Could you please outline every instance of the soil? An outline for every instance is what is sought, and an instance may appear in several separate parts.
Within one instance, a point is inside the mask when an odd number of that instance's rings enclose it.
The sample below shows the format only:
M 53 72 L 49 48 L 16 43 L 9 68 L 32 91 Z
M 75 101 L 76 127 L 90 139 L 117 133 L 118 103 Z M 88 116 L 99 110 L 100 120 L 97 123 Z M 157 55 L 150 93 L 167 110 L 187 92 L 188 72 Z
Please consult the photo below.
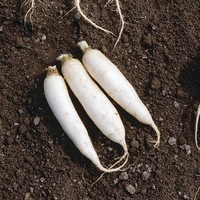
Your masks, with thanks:
M 17 200 L 24 199 L 28 200 L 49 199 L 59 200 L 68 199 L 81 199 L 85 200 L 94 199 L 113 199 L 161 200 L 194 199 L 200 183 L 200 157 L 194 141 L 194 128 L 196 112 L 200 99 L 200 20 L 200 1 L 192 0 L 174 0 L 166 1 L 162 0 L 144 1 L 124 0 L 120 1 L 124 18 L 126 23 L 122 38 L 113 52 L 116 37 L 105 33 L 93 27 L 80 16 L 75 9 L 68 13 L 74 6 L 73 1 L 57 0 L 48 1 L 44 0 L 43 4 L 38 0 L 32 17 L 33 27 L 28 14 L 26 24 L 24 24 L 24 16 L 30 4 L 21 5 L 24 1 L 2 0 L 0 4 L 1 9 L 0 18 L 0 71 L 0 109 L 0 200 Z M 92 186 L 90 184 L 98 178 L 101 173 L 94 165 L 79 152 L 64 132 L 52 113 L 45 99 L 43 88 L 43 82 L 46 75 L 46 67 L 56 64 L 60 71 L 60 63 L 56 62 L 56 57 L 62 53 L 70 53 L 81 59 L 82 54 L 76 43 L 84 39 L 94 48 L 101 50 L 110 60 L 114 62 L 135 88 L 142 100 L 148 108 L 161 133 L 161 144 L 157 150 L 147 141 L 155 139 L 156 135 L 150 127 L 140 123 L 118 106 L 115 102 L 111 100 L 118 110 L 126 130 L 126 139 L 130 155 L 126 171 L 109 174 L 105 174 L 101 180 Z M 123 153 L 121 147 L 113 143 L 103 136 L 86 114 L 77 99 L 69 92 L 80 116 L 86 126 L 103 165 L 107 166 L 111 164 L 114 158 L 119 156 Z M 105 7 L 107 0 L 97 1 L 87 0 L 80 3 L 81 7 L 86 15 L 98 24 L 118 35 L 120 23 L 114 2 Z M 200 199 L 200 194 L 196 194 L 196 199 Z

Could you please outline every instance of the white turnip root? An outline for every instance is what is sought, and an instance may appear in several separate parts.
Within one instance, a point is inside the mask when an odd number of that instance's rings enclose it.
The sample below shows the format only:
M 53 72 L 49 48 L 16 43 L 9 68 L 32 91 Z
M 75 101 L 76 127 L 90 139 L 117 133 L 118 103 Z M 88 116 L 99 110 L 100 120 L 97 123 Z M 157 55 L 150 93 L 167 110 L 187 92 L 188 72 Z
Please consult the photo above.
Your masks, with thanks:
M 85 156 L 95 164 L 97 168 L 105 172 L 112 172 L 119 171 L 120 167 L 116 168 L 108 169 L 102 166 L 100 162 L 96 152 L 93 146 L 87 131 L 79 116 L 78 115 L 70 98 L 68 92 L 64 79 L 59 74 L 55 66 L 49 66 L 47 76 L 44 81 L 44 93 L 47 101 L 56 118 L 65 132 L 82 154 Z
M 107 93 L 110 97 L 114 99 L 119 105 L 129 113 L 134 116 L 137 120 L 143 123 L 151 126 L 155 131 L 157 135 L 157 140 L 151 142 L 155 142 L 155 147 L 158 147 L 160 143 L 160 133 L 151 116 L 148 110 L 144 104 L 143 104 L 132 85 L 128 81 L 125 77 L 115 65 L 103 54 L 99 50 L 91 49 L 85 41 L 83 41 L 78 43 L 79 48 L 80 47 L 84 54 L 82 58 L 82 61 L 86 69 L 89 73 L 99 84 Z
M 63 54 L 56 59 L 61 60 L 62 64 L 62 73 L 65 79 L 72 91 L 78 99 L 82 105 L 88 115 L 103 134 L 111 140 L 119 144 L 123 147 L 124 151 L 124 155 L 121 157 L 120 161 L 126 157 L 128 153 L 126 144 L 125 139 L 125 130 L 119 114 L 115 108 L 109 100 L 92 79 L 87 72 L 81 62 L 77 59 L 72 58 L 72 56 L 68 54 Z
M 200 150 L 200 146 L 198 144 L 197 131 L 198 133 L 198 125 L 200 113 L 200 104 L 198 107 L 196 119 L 195 128 L 195 142 L 196 146 L 198 149 L 199 150 Z

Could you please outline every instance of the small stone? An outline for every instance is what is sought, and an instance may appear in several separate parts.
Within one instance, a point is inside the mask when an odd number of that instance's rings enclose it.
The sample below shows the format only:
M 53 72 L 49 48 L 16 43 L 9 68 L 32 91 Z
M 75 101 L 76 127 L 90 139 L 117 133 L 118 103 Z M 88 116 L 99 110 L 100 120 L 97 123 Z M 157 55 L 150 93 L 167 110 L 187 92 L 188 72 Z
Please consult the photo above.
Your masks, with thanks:
M 77 19 L 77 20 L 81 19 L 81 15 L 78 11 L 75 15 L 75 19 Z
M 189 200 L 190 199 L 188 195 L 184 194 L 183 198 L 187 200 Z
M 128 180 L 128 176 L 127 172 L 122 172 L 119 176 L 119 180 Z
M 31 134 L 28 132 L 25 133 L 25 138 L 28 140 L 32 139 L 31 138 Z
M 155 90 L 157 90 L 161 87 L 161 83 L 158 78 L 154 77 L 151 82 L 151 88 Z
M 168 144 L 171 146 L 175 146 L 177 143 L 177 139 L 173 137 L 170 137 L 168 140 Z
M 25 125 L 23 124 L 19 126 L 19 132 L 23 134 L 24 133 L 28 130 L 27 129 Z
M 124 34 L 122 34 L 122 39 L 124 43 L 128 43 L 129 41 L 128 35 Z
M 103 44 L 102 49 L 102 51 L 103 53 L 107 53 L 108 51 L 108 50 Z
M 152 39 L 150 34 L 148 34 L 148 35 L 144 37 L 143 42 L 144 46 L 149 47 L 153 46 L 152 45 Z
M 63 10 L 59 10 L 60 17 L 61 16 L 63 15 Z
M 36 117 L 33 122 L 33 123 L 36 127 L 38 125 L 40 121 L 40 117 Z
M 118 184 L 119 180 L 117 177 L 114 181 L 114 185 Z
M 177 94 L 178 97 L 182 98 L 186 96 L 184 91 L 182 89 L 178 89 Z
M 108 150 L 111 151 L 114 149 L 112 147 L 108 147 Z
M 142 180 L 146 180 L 150 177 L 151 173 L 147 171 L 144 171 L 142 174 Z
M 133 139 L 131 143 L 131 146 L 134 148 L 138 149 L 139 147 L 139 142 L 137 140 Z
M 26 156 L 25 159 L 25 161 L 31 165 L 33 165 L 34 161 L 34 158 L 30 156 Z
M 33 193 L 34 192 L 34 188 L 32 187 L 30 187 L 30 193 Z
M 29 192 L 25 194 L 25 196 L 24 200 L 31 200 L 32 199 Z
M 25 46 L 25 45 L 22 38 L 21 37 L 17 37 L 16 40 L 16 47 L 21 48 Z
M 190 145 L 185 144 L 179 147 L 182 148 L 180 149 L 187 151 L 185 152 L 189 155 L 191 153 L 191 149 Z
M 132 185 L 130 184 L 126 186 L 126 191 L 131 194 L 134 194 L 136 192 L 136 188 Z
M 45 41 L 46 39 L 46 35 L 43 34 L 41 38 L 41 41 Z
M 7 142 L 9 145 L 14 143 L 14 140 L 12 136 L 10 136 L 7 138 Z
M 157 169 L 156 172 L 156 176 L 160 178 L 163 174 L 161 170 Z
M 30 123 L 30 120 L 27 118 L 25 118 L 24 121 L 25 126 L 29 127 Z
M 153 184 L 152 187 L 153 190 L 157 189 L 156 188 L 155 184 Z
M 34 41 L 37 43 L 41 42 L 40 41 L 40 39 L 38 38 Z
M 173 103 L 175 108 L 178 108 L 179 107 L 179 103 L 175 101 Z
M 19 126 L 20 125 L 17 121 L 16 123 L 15 121 L 14 126 Z
M 141 194 L 144 195 L 148 194 L 147 193 L 147 189 L 145 188 L 141 190 Z
M 3 27 L 1 25 L 0 27 L 0 32 L 4 31 L 3 30 Z
M 24 112 L 22 111 L 24 110 L 20 109 L 17 111 L 21 114 Z
M 40 180 L 42 183 L 45 181 L 45 178 L 41 177 Z

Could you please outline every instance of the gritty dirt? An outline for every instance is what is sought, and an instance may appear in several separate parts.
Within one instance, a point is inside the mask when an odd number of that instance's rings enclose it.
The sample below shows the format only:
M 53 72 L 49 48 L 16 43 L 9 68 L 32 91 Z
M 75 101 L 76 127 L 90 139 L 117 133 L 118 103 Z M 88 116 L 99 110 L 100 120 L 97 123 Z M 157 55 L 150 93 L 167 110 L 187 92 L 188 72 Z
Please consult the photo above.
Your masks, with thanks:
M 48 1 L 43 0 L 43 4 L 36 0 L 35 12 L 32 17 L 33 28 L 28 17 L 26 27 L 24 23 L 24 17 L 29 5 L 21 6 L 24 1 L 2 0 L 0 6 L 0 106 L 0 200 L 36 200 L 43 199 L 56 200 L 77 199 L 90 200 L 113 199 L 161 200 L 194 199 L 196 191 L 200 185 L 200 157 L 194 141 L 194 128 L 196 112 L 200 99 L 200 20 L 200 2 L 196 0 L 172 0 L 168 1 L 160 0 L 144 1 L 120 0 L 122 11 L 126 23 L 122 38 L 113 52 L 113 48 L 116 38 L 92 27 L 77 13 L 76 9 L 67 13 L 74 6 L 73 1 L 57 0 Z M 109 174 L 105 174 L 101 180 L 92 186 L 86 183 L 91 183 L 97 179 L 101 173 L 96 167 L 79 152 L 63 131 L 50 109 L 45 99 L 43 89 L 43 81 L 46 75 L 46 68 L 50 65 L 56 64 L 60 71 L 60 65 L 55 58 L 62 53 L 70 53 L 80 59 L 82 55 L 76 43 L 84 39 L 93 47 L 102 50 L 109 59 L 115 63 L 134 87 L 152 115 L 161 133 L 161 143 L 159 149 L 154 149 L 148 141 L 155 138 L 155 133 L 150 127 L 140 123 L 122 109 L 111 100 L 118 110 L 126 130 L 126 139 L 130 155 L 126 171 Z M 107 166 L 111 164 L 114 158 L 120 156 L 123 152 L 120 146 L 113 143 L 103 136 L 86 114 L 78 101 L 70 91 L 71 97 L 80 116 L 86 126 L 103 165 Z M 87 0 L 81 2 L 81 7 L 90 19 L 117 35 L 119 31 L 120 23 L 114 2 L 105 7 L 107 0 L 97 1 Z M 200 198 L 200 194 L 196 194 L 196 200 Z

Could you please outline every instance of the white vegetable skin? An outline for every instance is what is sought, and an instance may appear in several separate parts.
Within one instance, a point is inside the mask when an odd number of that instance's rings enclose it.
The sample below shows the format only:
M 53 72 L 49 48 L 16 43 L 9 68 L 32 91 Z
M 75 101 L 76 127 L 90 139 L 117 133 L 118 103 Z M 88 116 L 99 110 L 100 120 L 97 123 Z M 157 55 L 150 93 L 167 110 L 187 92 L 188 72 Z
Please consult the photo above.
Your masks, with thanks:
M 110 97 L 114 99 L 120 106 L 133 116 L 139 121 L 145 124 L 149 125 L 156 131 L 157 135 L 157 141 L 155 141 L 155 147 L 158 147 L 160 143 L 160 133 L 151 116 L 148 110 L 139 97 L 133 87 L 130 83 L 115 65 L 102 53 L 98 50 L 94 49 L 91 49 L 85 41 L 83 41 L 78 43 L 79 48 L 80 47 L 84 54 L 82 58 L 82 61 L 85 67 L 88 72 L 99 84 L 107 93 Z
M 100 129 L 103 134 L 111 140 L 121 145 L 124 150 L 124 154 L 121 159 L 123 159 L 127 154 L 127 148 L 125 140 L 125 129 L 118 112 L 116 109 L 105 95 L 91 78 L 80 61 L 71 57 L 70 55 L 64 54 L 59 57 L 62 61 L 62 73 L 66 81 L 77 98 L 82 105 L 88 115 L 99 129 Z
M 111 169 L 107 169 L 103 167 L 100 163 L 99 159 L 90 139 L 90 138 L 86 129 L 75 109 L 73 104 L 69 96 L 67 88 L 64 79 L 59 74 L 55 66 L 49 66 L 47 75 L 44 81 L 44 93 L 47 101 L 50 107 L 56 118 L 65 132 L 68 136 L 73 142 L 75 146 L 79 149 L 79 151 L 89 159 L 101 170 L 105 172 L 112 172 L 120 170 L 118 169 L 120 168 Z

